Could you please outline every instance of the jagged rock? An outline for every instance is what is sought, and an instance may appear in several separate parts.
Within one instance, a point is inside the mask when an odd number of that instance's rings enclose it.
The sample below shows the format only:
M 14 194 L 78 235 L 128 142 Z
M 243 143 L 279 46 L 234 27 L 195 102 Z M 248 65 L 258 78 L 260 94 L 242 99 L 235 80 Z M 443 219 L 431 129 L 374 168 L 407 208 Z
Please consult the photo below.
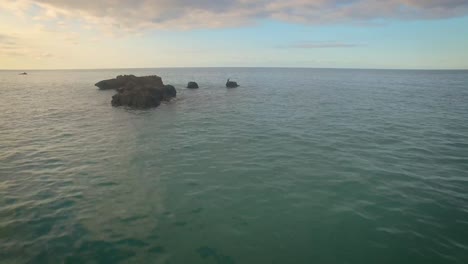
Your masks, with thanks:
M 191 83 L 190 81 L 187 85 L 187 88 L 192 89 L 198 89 L 199 87 L 197 83 L 192 81 Z
M 230 81 L 230 79 L 228 79 L 226 83 L 226 87 L 229 88 L 235 88 L 239 86 L 237 83 L 238 82 Z
M 155 75 L 151 76 L 135 77 L 137 76 L 131 75 L 120 75 L 113 79 L 105 80 L 99 82 L 95 84 L 99 89 L 104 90 L 114 89 L 116 90 L 121 88 L 125 86 L 130 82 L 132 82 L 138 85 L 164 86 L 161 77 Z
M 149 76 L 137 77 L 133 75 L 121 75 L 114 79 L 104 80 L 96 83 L 96 86 L 103 90 L 114 89 L 118 93 L 114 95 L 111 102 L 113 106 L 126 106 L 136 108 L 145 108 L 156 107 L 160 105 L 161 101 L 168 101 L 177 95 L 175 87 L 171 85 L 164 85 L 160 76 Z
M 127 106 L 135 108 L 145 108 L 156 107 L 160 105 L 162 98 L 163 100 L 162 94 L 160 90 L 148 87 L 142 86 L 137 86 L 133 88 L 127 88 L 119 90 L 119 92 L 112 97 L 112 106 Z

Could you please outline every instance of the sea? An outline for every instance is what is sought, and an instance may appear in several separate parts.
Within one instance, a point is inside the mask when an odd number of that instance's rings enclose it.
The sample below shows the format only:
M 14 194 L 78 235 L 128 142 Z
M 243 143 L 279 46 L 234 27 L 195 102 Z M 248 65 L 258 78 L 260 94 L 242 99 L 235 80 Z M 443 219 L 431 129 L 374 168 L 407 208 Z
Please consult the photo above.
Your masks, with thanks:
M 393 264 L 468 264 L 468 71 L 373 70 L 285 68 L 155 68 L 151 69 L 66 70 L 28 71 L 28 75 L 18 75 L 19 71 L 0 71 L 0 263 L 71 263 L 264 264 L 362 264 L 366 263 Z M 177 98 L 154 109 L 138 110 L 111 106 L 112 91 L 100 91 L 93 84 L 121 74 L 157 75 L 177 89 Z M 241 85 L 237 89 L 227 89 L 224 84 L 229 77 Z M 197 81 L 200 89 L 185 89 L 188 81 Z

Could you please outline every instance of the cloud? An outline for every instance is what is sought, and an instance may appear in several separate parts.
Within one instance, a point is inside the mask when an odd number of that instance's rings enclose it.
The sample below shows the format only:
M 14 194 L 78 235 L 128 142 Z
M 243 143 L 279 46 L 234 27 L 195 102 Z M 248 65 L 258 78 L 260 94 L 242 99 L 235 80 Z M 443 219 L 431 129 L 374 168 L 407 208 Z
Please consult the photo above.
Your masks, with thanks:
M 23 13 L 34 12 L 38 20 L 58 20 L 71 19 L 81 21 L 107 30 L 128 31 L 135 31 L 147 29 L 190 29 L 236 27 L 252 24 L 261 19 L 271 19 L 288 22 L 316 25 L 321 24 L 346 23 L 365 24 L 371 22 L 392 19 L 441 19 L 468 15 L 468 0 L 291 0 L 287 1 L 281 0 L 147 0 L 82 0 L 78 1 L 66 0 L 0 0 L 1 6 L 17 13 Z
M 79 44 L 80 36 L 78 33 L 74 32 L 69 32 L 65 34 L 63 40 L 66 42 L 70 44 L 77 45 Z
M 331 48 L 352 48 L 356 47 L 363 46 L 362 44 L 349 43 L 341 42 L 318 41 L 310 41 L 308 42 L 303 42 L 295 43 L 285 46 L 279 47 L 282 48 L 289 48 L 308 49 L 312 49 Z
M 19 56 L 22 54 L 19 50 L 18 47 L 17 38 L 11 35 L 4 34 L 0 34 L 0 54 L 5 54 L 11 56 Z
M 35 49 L 28 45 L 25 45 L 26 40 L 16 36 L 5 34 L 0 34 L 0 56 L 4 55 L 10 57 L 34 57 L 37 59 L 45 59 L 53 57 L 53 54 L 46 52 L 41 52 Z
M 0 45 L 12 45 L 16 44 L 16 37 L 12 36 L 13 35 L 1 34 L 0 32 Z
M 35 57 L 38 61 L 39 60 L 45 59 L 53 57 L 53 54 L 46 52 L 44 52 L 39 54 Z

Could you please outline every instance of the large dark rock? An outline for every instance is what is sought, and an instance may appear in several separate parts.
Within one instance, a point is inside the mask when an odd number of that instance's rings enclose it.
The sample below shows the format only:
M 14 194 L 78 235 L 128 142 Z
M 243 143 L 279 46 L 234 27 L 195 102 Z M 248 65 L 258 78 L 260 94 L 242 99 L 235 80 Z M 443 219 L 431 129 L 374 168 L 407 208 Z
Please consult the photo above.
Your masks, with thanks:
M 199 87 L 197 83 L 192 81 L 187 84 L 187 88 L 192 89 L 198 89 Z
M 177 95 L 177 93 L 173 85 L 164 85 L 160 76 L 149 76 L 137 77 L 133 75 L 123 75 L 113 79 L 101 81 L 95 84 L 96 86 L 103 90 L 110 89 L 114 89 L 118 92 L 112 98 L 112 106 L 127 106 L 135 108 L 145 108 L 156 107 L 160 105 L 161 101 L 168 101 Z
M 114 89 L 116 90 L 121 88 L 125 86 L 130 82 L 132 82 L 136 84 L 137 85 L 145 85 L 160 86 L 164 86 L 161 77 L 155 75 L 151 76 L 135 77 L 137 76 L 131 75 L 120 75 L 113 79 L 105 80 L 99 82 L 95 84 L 99 89 L 104 90 Z
M 237 83 L 238 82 L 230 81 L 230 79 L 228 79 L 226 83 L 226 87 L 229 88 L 235 88 L 239 86 Z
M 137 86 L 132 88 L 119 90 L 119 92 L 112 97 L 112 106 L 127 106 L 135 108 L 148 108 L 155 107 L 159 106 L 163 98 L 160 91 L 149 87 L 141 86 Z

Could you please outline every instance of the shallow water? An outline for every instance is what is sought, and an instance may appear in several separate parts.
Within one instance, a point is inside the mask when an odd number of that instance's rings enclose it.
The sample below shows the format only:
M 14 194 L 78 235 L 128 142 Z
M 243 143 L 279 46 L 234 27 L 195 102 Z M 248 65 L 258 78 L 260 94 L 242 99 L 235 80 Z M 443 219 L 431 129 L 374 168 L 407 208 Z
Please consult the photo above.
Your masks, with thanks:
M 32 71 L 25 77 L 13 71 L 0 71 L 0 263 L 339 263 L 468 263 L 468 71 L 419 71 L 223 68 L 200 69 L 148 69 L 73 71 Z M 138 75 L 159 74 L 166 83 L 176 85 L 179 98 L 154 110 L 141 111 L 110 107 L 111 91 L 98 91 L 93 85 L 96 81 L 130 73 Z M 242 84 L 238 89 L 225 89 L 223 83 L 230 77 Z M 196 80 L 201 87 L 197 91 L 182 88 L 190 80 Z

